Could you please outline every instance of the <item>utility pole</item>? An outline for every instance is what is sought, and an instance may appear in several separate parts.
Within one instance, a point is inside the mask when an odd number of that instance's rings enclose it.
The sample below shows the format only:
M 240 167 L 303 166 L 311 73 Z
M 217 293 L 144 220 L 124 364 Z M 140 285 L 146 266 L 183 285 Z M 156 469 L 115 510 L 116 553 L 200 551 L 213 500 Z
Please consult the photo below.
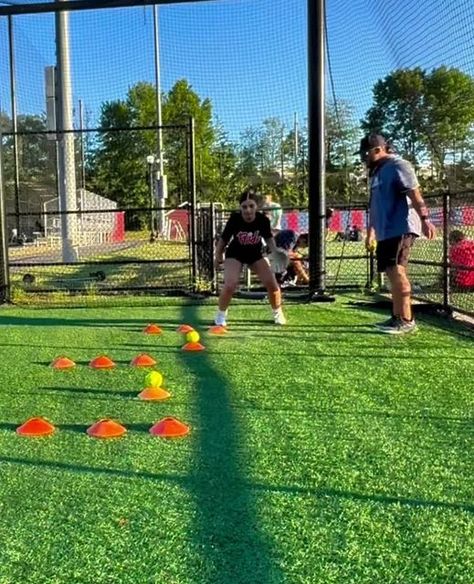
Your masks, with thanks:
M 157 216 L 157 233 L 162 235 L 165 231 L 165 212 L 163 208 L 165 205 L 167 197 L 167 177 L 164 173 L 163 144 L 162 127 L 161 86 L 161 78 L 159 38 L 158 6 L 155 4 L 153 8 L 154 49 L 155 79 L 155 90 L 157 121 L 157 152 L 158 170 L 156 179 L 157 197 L 159 210 Z
M 8 30 L 9 52 L 10 76 L 10 86 L 11 108 L 13 139 L 14 173 L 15 216 L 15 227 L 17 231 L 17 237 L 21 237 L 20 206 L 20 200 L 19 156 L 17 112 L 16 91 L 16 73 L 14 47 L 14 38 L 13 17 L 8 14 Z
M 76 244 L 77 238 L 77 202 L 75 168 L 75 158 L 73 126 L 73 112 L 69 41 L 69 12 L 59 10 L 55 15 L 56 32 L 57 84 L 57 134 L 59 154 L 58 158 L 59 164 L 58 172 L 59 178 L 59 209 L 61 214 L 62 256 L 63 262 L 70 263 L 77 261 L 78 257 Z M 57 4 L 66 0 L 56 0 Z

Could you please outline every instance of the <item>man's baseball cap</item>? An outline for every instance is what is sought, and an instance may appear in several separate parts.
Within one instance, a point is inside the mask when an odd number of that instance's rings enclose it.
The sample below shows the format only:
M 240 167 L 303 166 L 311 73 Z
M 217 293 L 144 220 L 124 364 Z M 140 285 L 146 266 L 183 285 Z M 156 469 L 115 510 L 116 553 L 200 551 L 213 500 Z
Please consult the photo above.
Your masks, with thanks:
M 369 134 L 365 136 L 360 142 L 360 146 L 358 151 L 354 152 L 354 155 L 361 155 L 369 151 L 370 149 L 379 147 L 384 148 L 388 146 L 386 139 L 382 135 L 376 134 Z

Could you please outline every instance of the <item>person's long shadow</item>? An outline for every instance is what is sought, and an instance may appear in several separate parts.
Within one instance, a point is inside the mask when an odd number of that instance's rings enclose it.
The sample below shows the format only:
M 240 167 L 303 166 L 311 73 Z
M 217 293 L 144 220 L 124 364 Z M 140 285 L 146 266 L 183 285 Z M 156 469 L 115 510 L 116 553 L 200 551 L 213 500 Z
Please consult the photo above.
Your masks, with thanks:
M 474 338 L 474 329 L 470 324 L 454 320 L 442 314 L 436 309 L 436 305 L 432 306 L 429 304 L 413 304 L 412 309 L 416 319 L 439 329 L 445 333 L 460 340 L 471 342 Z M 386 300 L 367 300 L 365 301 L 352 301 L 347 304 L 347 309 L 357 311 L 370 313 L 379 312 L 386 315 L 391 309 L 391 303 Z
M 59 316 L 39 316 L 32 311 L 31 315 L 22 316 L 7 314 L 0 314 L 0 325 L 7 326 L 25 326 L 29 327 L 36 326 L 42 327 L 49 326 L 59 326 L 103 328 L 107 328 L 111 327 L 132 332 L 142 332 L 144 327 L 149 323 L 145 318 L 130 318 L 126 319 L 122 318 L 66 318 Z M 159 323 L 162 328 L 173 329 L 176 325 L 175 319 L 169 318 L 160 318 Z
M 264 583 L 281 584 L 285 579 L 279 567 L 271 558 L 276 556 L 269 538 L 258 524 L 257 493 L 246 479 L 245 473 L 246 461 L 245 439 L 240 428 L 231 403 L 231 388 L 228 381 L 204 352 L 198 353 L 181 352 L 181 359 L 186 367 L 195 377 L 193 392 L 195 397 L 192 407 L 192 414 L 195 421 L 194 442 L 196 446 L 195 468 L 191 474 L 189 488 L 196 501 L 196 524 L 194 532 L 197 547 L 202 550 L 203 558 L 212 568 L 209 572 L 209 582 L 218 582 L 222 584 L 246 583 L 251 584 Z M 193 325 L 200 320 L 195 306 L 182 306 L 182 321 Z

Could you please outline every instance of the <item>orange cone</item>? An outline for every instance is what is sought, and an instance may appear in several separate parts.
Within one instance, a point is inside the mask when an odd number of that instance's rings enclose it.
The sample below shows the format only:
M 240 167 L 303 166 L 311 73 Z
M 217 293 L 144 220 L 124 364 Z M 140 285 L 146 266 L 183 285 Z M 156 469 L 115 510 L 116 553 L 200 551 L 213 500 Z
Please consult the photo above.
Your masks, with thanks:
M 110 358 L 104 355 L 103 355 L 93 359 L 90 363 L 90 367 L 97 369 L 110 369 L 115 367 L 116 365 Z
M 109 419 L 102 419 L 92 425 L 87 429 L 87 433 L 90 437 L 99 438 L 110 438 L 119 437 L 123 435 L 127 432 L 126 428 L 119 423 Z
M 220 326 L 213 326 L 209 328 L 209 333 L 213 335 L 224 335 L 228 333 L 228 329 L 226 327 Z
M 74 368 L 76 365 L 76 363 L 70 359 L 66 357 L 58 357 L 53 361 L 51 365 L 54 369 L 58 369 L 60 370 Z
M 40 417 L 31 418 L 24 423 L 16 429 L 17 434 L 24 436 L 35 437 L 51 435 L 55 432 L 55 427 L 50 423 L 46 420 Z
M 189 325 L 185 324 L 183 324 L 178 327 L 177 332 L 184 333 L 182 334 L 186 334 L 189 332 L 195 331 L 194 330 L 194 328 Z
M 162 329 L 156 325 L 154 324 L 149 324 L 144 330 L 143 332 L 146 334 L 154 335 L 158 335 L 162 334 Z
M 187 435 L 190 431 L 190 427 L 176 419 L 172 417 L 166 417 L 156 423 L 151 427 L 149 431 L 153 436 L 164 437 L 168 438 L 179 437 Z
M 144 400 L 162 400 L 166 399 L 170 397 L 170 393 L 163 389 L 158 387 L 147 387 L 138 395 L 139 399 Z
M 182 348 L 183 352 L 184 351 L 196 352 L 205 350 L 204 346 L 198 342 L 196 343 L 186 343 Z
M 138 367 L 151 367 L 155 365 L 157 363 L 155 359 L 154 359 L 150 356 L 146 354 L 141 354 L 133 359 L 131 362 L 131 366 Z

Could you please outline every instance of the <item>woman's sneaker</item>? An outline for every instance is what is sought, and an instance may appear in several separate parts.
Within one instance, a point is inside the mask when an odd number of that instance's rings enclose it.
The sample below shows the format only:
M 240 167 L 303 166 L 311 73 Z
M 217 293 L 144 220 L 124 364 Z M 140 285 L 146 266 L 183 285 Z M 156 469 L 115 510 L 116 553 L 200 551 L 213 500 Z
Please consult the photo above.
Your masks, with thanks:
M 278 325 L 286 325 L 287 322 L 285 317 L 281 308 L 275 310 L 273 310 L 274 322 Z
M 228 325 L 226 325 L 227 311 L 221 311 L 219 310 L 214 321 L 216 326 L 220 326 L 224 327 Z
M 382 322 L 378 327 L 379 332 L 386 334 L 392 334 L 397 335 L 410 333 L 416 331 L 417 327 L 414 318 L 410 321 L 405 320 L 399 317 L 393 317 L 392 322 L 387 322 L 384 326 Z

